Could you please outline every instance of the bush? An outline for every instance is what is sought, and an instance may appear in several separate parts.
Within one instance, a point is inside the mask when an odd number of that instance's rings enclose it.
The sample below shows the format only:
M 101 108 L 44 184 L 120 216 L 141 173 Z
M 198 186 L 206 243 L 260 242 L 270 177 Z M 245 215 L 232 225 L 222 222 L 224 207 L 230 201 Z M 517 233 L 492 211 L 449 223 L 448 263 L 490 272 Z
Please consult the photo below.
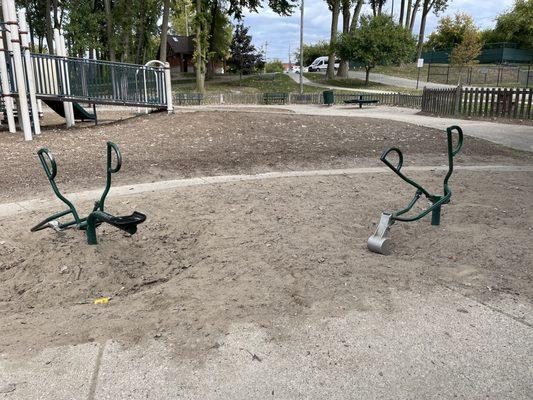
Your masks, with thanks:
M 267 61 L 266 66 L 265 68 L 267 73 L 282 73 L 283 71 L 283 65 L 281 61 L 277 60 L 278 61 L 268 62 Z

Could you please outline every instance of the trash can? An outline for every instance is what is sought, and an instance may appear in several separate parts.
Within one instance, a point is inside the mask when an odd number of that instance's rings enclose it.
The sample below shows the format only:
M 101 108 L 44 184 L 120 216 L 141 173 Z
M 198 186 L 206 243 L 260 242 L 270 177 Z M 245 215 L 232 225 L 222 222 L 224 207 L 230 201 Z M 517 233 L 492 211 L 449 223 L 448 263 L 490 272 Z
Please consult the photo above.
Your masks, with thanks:
M 334 103 L 334 92 L 330 90 L 323 92 L 323 96 L 324 104 L 327 105 L 333 105 Z

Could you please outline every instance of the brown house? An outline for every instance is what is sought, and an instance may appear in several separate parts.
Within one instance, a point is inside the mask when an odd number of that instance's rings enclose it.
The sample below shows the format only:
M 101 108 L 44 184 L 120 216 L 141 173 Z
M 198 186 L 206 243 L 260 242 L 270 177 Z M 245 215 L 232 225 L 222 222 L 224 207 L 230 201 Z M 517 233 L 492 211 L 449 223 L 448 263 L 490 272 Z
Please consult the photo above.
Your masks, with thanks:
M 177 69 L 178 72 L 195 72 L 194 63 L 192 59 L 194 51 L 193 38 L 192 36 L 167 35 L 167 60 L 172 68 Z
M 194 49 L 193 36 L 167 35 L 167 56 L 166 61 L 169 62 L 171 68 L 176 70 L 178 72 L 186 72 L 195 73 L 195 64 L 193 59 Z M 225 65 L 223 62 L 215 62 L 214 66 L 213 66 L 215 73 L 224 73 Z M 159 59 L 159 50 L 157 56 Z

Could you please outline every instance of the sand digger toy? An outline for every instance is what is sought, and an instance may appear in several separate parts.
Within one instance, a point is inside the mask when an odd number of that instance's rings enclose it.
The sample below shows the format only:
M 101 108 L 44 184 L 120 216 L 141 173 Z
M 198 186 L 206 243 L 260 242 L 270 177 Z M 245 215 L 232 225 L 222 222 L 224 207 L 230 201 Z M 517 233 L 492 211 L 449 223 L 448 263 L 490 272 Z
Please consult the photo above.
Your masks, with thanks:
M 132 235 L 136 233 L 138 225 L 146 220 L 146 215 L 135 211 L 130 216 L 114 216 L 104 211 L 105 200 L 111 187 L 112 175 L 120 171 L 122 163 L 122 157 L 118 146 L 114 143 L 109 141 L 107 144 L 107 170 L 106 185 L 99 201 L 96 201 L 93 209 L 87 218 L 80 218 L 79 214 L 72 202 L 67 199 L 59 190 L 55 181 L 57 173 L 57 165 L 50 151 L 45 148 L 41 148 L 37 153 L 43 168 L 55 194 L 61 201 L 67 205 L 68 210 L 57 213 L 47 218 L 32 228 L 31 231 L 34 232 L 47 228 L 51 228 L 58 231 L 74 227 L 78 229 L 86 231 L 88 244 L 93 245 L 97 244 L 96 228 L 104 222 L 113 226 Z M 72 215 L 73 219 L 65 222 L 60 222 L 59 218 L 64 217 L 68 215 Z M 116 163 L 113 167 L 113 153 L 116 159 Z
M 462 129 L 458 126 L 452 126 L 447 128 L 448 171 L 444 179 L 443 186 L 444 193 L 442 196 L 429 193 L 426 189 L 416 182 L 404 175 L 401 171 L 403 163 L 403 154 L 399 148 L 393 147 L 386 149 L 379 158 L 384 163 L 397 175 L 408 184 L 416 188 L 415 194 L 406 207 L 396 212 L 383 212 L 377 228 L 375 232 L 368 240 L 367 244 L 369 249 L 374 252 L 388 255 L 391 251 L 390 227 L 396 222 L 411 222 L 419 220 L 431 212 L 432 214 L 431 225 L 439 225 L 442 205 L 449 203 L 452 193 L 448 185 L 448 182 L 453 172 L 453 159 L 459 152 L 463 144 L 463 134 Z M 428 199 L 430 206 L 418 214 L 413 216 L 405 216 L 423 195 Z M 398 157 L 398 164 L 395 166 L 386 158 L 392 153 L 396 153 Z M 456 131 L 458 136 L 456 148 L 453 147 L 453 132 Z

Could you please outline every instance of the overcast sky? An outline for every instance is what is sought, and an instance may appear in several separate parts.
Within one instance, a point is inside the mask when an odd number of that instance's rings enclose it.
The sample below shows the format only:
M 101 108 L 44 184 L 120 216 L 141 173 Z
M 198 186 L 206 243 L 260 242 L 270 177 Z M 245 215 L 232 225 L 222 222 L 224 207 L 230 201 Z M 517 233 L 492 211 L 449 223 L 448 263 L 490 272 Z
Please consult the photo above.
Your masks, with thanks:
M 300 16 L 299 9 L 292 17 L 281 17 L 264 8 L 260 13 L 246 13 L 244 20 L 244 24 L 249 27 L 255 47 L 262 50 L 264 42 L 268 42 L 267 51 L 267 60 L 278 59 L 288 62 L 289 45 L 292 55 L 299 46 L 299 32 Z M 427 22 L 426 35 L 436 28 L 438 20 L 444 15 L 452 15 L 458 12 L 464 12 L 472 16 L 476 24 L 479 28 L 493 27 L 495 23 L 495 16 L 511 8 L 515 0 L 450 0 L 448 8 L 438 16 L 430 14 Z M 325 0 L 305 0 L 304 25 L 304 43 L 315 43 L 321 40 L 329 40 L 329 35 L 331 20 L 331 13 L 328 9 Z M 399 16 L 399 7 L 401 0 L 394 0 L 394 15 Z M 383 11 L 390 14 L 391 10 L 392 0 L 388 0 Z M 370 7 L 366 4 L 363 9 L 363 13 L 371 13 Z M 415 31 L 418 32 L 420 15 L 419 13 L 416 20 Z

